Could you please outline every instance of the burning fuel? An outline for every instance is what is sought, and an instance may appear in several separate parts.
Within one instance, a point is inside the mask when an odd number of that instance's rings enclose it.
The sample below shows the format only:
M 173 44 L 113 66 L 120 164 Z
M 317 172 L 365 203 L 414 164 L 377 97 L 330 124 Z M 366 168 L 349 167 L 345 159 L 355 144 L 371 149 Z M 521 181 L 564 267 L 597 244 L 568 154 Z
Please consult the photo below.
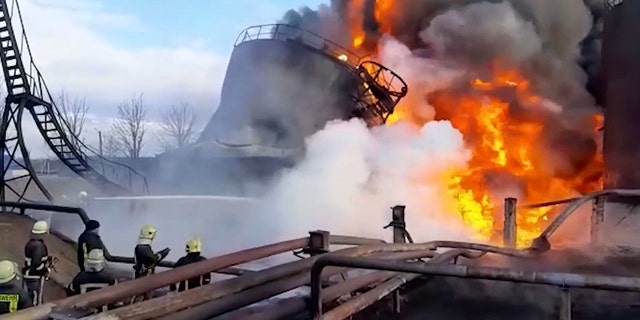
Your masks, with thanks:
M 586 87 L 594 66 L 586 62 L 593 52 L 584 52 L 597 47 L 594 22 L 598 8 L 581 0 L 513 0 L 509 1 L 439 0 L 337 0 L 316 10 L 289 11 L 284 20 L 336 40 L 360 55 L 379 61 L 400 74 L 409 83 L 409 95 L 401 102 L 387 124 L 405 123 L 419 128 L 434 120 L 446 120 L 461 133 L 470 155 L 466 166 L 445 169 L 447 193 L 440 195 L 439 203 L 461 217 L 465 224 L 484 240 L 492 241 L 500 230 L 502 202 L 505 196 L 514 196 L 526 204 L 573 196 L 595 190 L 601 186 L 602 159 L 597 150 L 597 129 L 602 125 L 595 99 Z M 518 244 L 525 244 L 537 235 L 554 213 L 548 208 L 518 211 Z

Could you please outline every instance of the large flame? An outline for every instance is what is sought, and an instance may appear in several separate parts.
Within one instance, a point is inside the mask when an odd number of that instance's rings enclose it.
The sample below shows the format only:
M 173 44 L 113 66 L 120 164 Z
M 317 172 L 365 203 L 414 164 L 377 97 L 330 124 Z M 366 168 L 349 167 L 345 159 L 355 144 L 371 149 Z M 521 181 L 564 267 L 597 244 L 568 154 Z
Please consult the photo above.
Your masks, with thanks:
M 444 90 L 431 96 L 430 103 L 436 110 L 437 118 L 448 120 L 463 134 L 472 154 L 467 171 L 449 173 L 449 198 L 442 201 L 451 203 L 452 211 L 458 212 L 466 224 L 487 241 L 495 240 L 502 226 L 502 209 L 504 196 L 517 196 L 520 203 L 535 203 L 571 197 L 600 188 L 601 180 L 590 178 L 602 171 L 602 158 L 598 153 L 585 168 L 570 175 L 560 177 L 549 170 L 547 154 L 541 145 L 544 126 L 541 117 L 515 117 L 511 115 L 512 104 L 516 103 L 523 108 L 543 108 L 543 99 L 535 94 L 529 81 L 515 68 L 497 64 L 490 67 L 490 76 L 473 78 L 465 90 Z M 551 216 L 553 208 L 545 207 L 533 209 L 519 209 L 517 215 L 518 246 L 526 245 L 538 235 Z M 376 57 L 376 46 L 366 45 L 371 41 L 363 26 L 362 8 L 367 0 L 351 0 L 349 5 L 352 46 L 355 51 Z M 391 31 L 392 22 L 388 18 L 394 7 L 394 0 L 375 0 L 376 5 L 374 15 L 378 24 L 378 34 Z M 403 100 L 387 123 L 409 121 L 422 126 L 426 120 L 413 118 L 412 105 Z M 602 121 L 597 115 L 593 122 L 594 137 Z M 495 92 L 509 90 L 512 99 L 505 99 Z M 507 185 L 509 190 L 499 190 Z

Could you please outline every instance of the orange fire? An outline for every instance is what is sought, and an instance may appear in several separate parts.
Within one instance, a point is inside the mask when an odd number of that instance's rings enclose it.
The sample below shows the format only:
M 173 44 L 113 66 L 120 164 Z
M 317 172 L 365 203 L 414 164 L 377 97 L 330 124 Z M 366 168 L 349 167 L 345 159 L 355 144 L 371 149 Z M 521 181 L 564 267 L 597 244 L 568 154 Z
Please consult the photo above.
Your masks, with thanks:
M 463 172 L 452 172 L 449 176 L 448 187 L 452 211 L 459 212 L 464 222 L 481 237 L 488 241 L 494 241 L 502 228 L 502 209 L 504 196 L 517 196 L 519 203 L 537 203 L 575 196 L 579 193 L 589 192 L 601 187 L 600 179 L 588 180 L 602 171 L 602 157 L 598 154 L 585 169 L 569 177 L 558 178 L 548 170 L 546 155 L 540 144 L 544 127 L 542 121 L 535 117 L 513 117 L 510 112 L 514 100 L 521 105 L 539 109 L 542 99 L 533 92 L 532 84 L 515 69 L 496 65 L 491 68 L 491 76 L 472 80 L 467 89 L 462 91 L 447 90 L 431 95 L 429 103 L 435 107 L 437 118 L 451 121 L 452 125 L 462 133 L 472 154 L 468 169 Z M 518 246 L 528 245 L 540 232 L 552 215 L 552 207 L 534 209 L 518 209 L 517 216 Z M 366 0 L 351 0 L 350 5 L 350 23 L 353 49 L 360 51 L 368 36 L 363 30 L 362 6 Z M 394 0 L 377 0 L 374 15 L 378 23 L 380 33 L 390 32 L 392 23 L 386 18 L 394 8 Z M 412 105 L 402 101 L 388 120 L 388 124 L 402 120 L 421 125 L 428 120 L 412 117 Z M 514 99 L 507 101 L 499 97 L 496 90 L 508 90 Z M 602 121 L 600 115 L 593 122 L 594 136 Z M 367 53 L 375 58 L 375 51 Z

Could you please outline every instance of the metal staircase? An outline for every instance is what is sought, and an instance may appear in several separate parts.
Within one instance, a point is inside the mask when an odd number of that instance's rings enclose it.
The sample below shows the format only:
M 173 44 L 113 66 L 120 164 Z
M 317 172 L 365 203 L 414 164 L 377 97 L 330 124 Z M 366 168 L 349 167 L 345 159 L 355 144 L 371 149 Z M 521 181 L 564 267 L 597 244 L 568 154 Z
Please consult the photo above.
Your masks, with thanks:
M 0 135 L 0 166 L 2 170 L 2 188 L 0 188 L 0 200 L 29 201 L 27 197 L 29 187 L 32 181 L 48 201 L 53 201 L 53 197 L 38 178 L 30 161 L 22 130 L 22 122 L 24 110 L 28 110 L 44 140 L 53 153 L 72 171 L 110 195 L 138 194 L 148 192 L 146 178 L 130 167 L 105 158 L 95 152 L 74 135 L 64 116 L 55 105 L 54 100 L 40 72 L 35 65 L 24 29 L 22 17 L 17 0 L 0 0 L 0 59 L 7 91 L 7 95 L 2 115 Z M 7 199 L 7 191 L 13 193 L 18 199 Z M 11 176 L 11 172 L 21 172 L 15 176 Z M 16 28 L 21 28 L 21 33 L 15 33 Z

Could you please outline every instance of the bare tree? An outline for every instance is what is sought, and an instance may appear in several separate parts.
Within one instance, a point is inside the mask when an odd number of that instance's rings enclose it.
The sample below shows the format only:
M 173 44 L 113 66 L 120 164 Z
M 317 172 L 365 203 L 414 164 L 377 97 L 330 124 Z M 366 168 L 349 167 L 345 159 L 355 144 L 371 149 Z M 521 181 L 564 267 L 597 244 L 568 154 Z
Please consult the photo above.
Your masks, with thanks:
M 122 147 L 117 138 L 115 134 L 110 132 L 103 136 L 102 149 L 103 156 L 110 158 L 116 157 L 122 155 Z
M 193 108 L 187 103 L 182 103 L 179 105 L 173 105 L 167 112 L 163 114 L 160 125 L 162 132 L 162 136 L 160 137 L 160 141 L 165 150 L 170 150 L 183 147 L 192 142 L 195 136 L 195 113 Z
M 147 111 L 144 105 L 143 100 L 142 93 L 138 94 L 134 94 L 129 100 L 125 100 L 117 106 L 117 117 L 112 125 L 112 130 L 117 140 L 120 145 L 125 156 L 132 158 L 139 158 L 143 147 L 146 130 L 146 121 Z
M 63 126 L 63 127 L 71 142 L 76 148 L 80 148 L 80 144 L 83 140 L 82 136 L 86 120 L 86 116 L 90 108 L 86 104 L 86 98 L 74 97 L 70 97 L 67 92 L 61 90 L 56 99 L 55 103 L 64 118 L 64 119 L 68 126 Z

